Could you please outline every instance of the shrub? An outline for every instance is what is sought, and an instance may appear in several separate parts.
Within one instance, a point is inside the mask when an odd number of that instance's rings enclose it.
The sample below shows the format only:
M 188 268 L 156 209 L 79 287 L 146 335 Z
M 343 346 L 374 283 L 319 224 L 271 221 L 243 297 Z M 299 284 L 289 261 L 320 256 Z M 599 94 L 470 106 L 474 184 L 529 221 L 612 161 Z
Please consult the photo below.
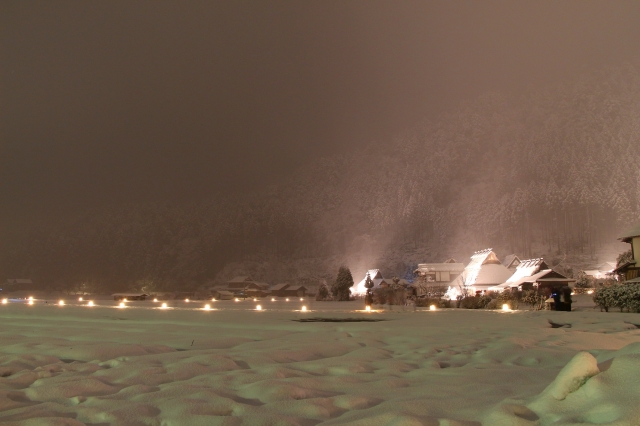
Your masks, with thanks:
M 594 303 L 607 313 L 609 308 L 616 307 L 620 308 L 621 313 L 625 309 L 629 312 L 640 312 L 640 284 L 625 284 L 620 283 L 609 286 L 604 286 L 599 288 L 594 292 L 593 299 Z
M 465 309 L 485 309 L 487 305 L 491 302 L 491 298 L 485 295 L 481 296 L 468 296 L 461 299 L 459 307 Z
M 486 309 L 488 309 L 493 310 L 501 308 L 501 305 L 497 299 L 493 299 L 486 307 Z
M 528 290 L 523 292 L 522 299 L 523 302 L 531 306 L 535 310 L 540 310 L 544 308 L 544 304 L 546 299 L 545 295 L 536 290 Z

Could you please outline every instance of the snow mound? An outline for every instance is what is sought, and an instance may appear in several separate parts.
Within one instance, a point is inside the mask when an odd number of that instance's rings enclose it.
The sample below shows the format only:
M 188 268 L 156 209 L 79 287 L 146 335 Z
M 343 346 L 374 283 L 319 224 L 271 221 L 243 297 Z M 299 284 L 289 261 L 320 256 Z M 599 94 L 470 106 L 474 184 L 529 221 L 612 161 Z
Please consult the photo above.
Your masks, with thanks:
M 500 426 L 569 425 L 593 425 L 627 426 L 637 425 L 640 418 L 640 407 L 637 403 L 640 399 L 640 345 L 635 342 L 618 351 L 607 362 L 599 364 L 603 371 L 598 368 L 597 359 L 587 352 L 580 352 L 562 369 L 554 381 L 539 395 L 526 403 L 522 401 L 506 400 L 486 416 L 483 425 Z

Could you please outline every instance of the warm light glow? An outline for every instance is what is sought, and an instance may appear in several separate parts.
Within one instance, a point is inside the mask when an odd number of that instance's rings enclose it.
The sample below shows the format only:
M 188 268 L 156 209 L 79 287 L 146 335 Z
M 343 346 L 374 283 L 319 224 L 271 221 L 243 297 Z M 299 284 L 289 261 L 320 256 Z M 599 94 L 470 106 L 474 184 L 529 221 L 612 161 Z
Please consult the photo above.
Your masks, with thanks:
M 33 300 L 31 299 L 29 299 L 28 303 L 29 305 L 33 305 Z
M 210 305 L 208 304 L 206 304 L 203 309 L 206 310 L 210 310 Z
M 271 298 L 272 303 L 274 300 L 275 302 L 275 298 Z
M 154 297 L 153 302 L 158 302 L 158 300 L 159 299 L 155 298 Z
M 237 302 L 240 300 L 237 298 L 235 298 L 235 301 Z
M 165 309 L 166 307 L 167 309 L 167 303 L 162 303 L 161 308 Z
M 92 301 L 88 301 L 88 304 L 86 305 L 90 306 L 94 306 L 94 302 Z
M 302 306 L 301 311 L 306 312 L 304 311 L 308 311 L 307 310 L 306 306 Z
M 33 300 L 33 297 L 31 296 L 27 299 L 31 301 Z
M 284 299 L 287 301 L 289 301 L 289 298 Z
M 65 302 L 62 300 L 61 300 L 57 303 L 61 306 L 64 306 Z
M 257 298 L 252 299 L 255 301 L 257 301 Z
M 125 306 L 126 306 L 124 302 L 121 302 L 119 305 L 120 308 L 125 308 Z
M 429 309 L 431 310 L 429 311 L 434 311 L 436 310 L 436 306 L 434 305 L 430 305 Z
M 371 312 L 371 306 L 369 306 L 367 305 L 365 309 L 367 312 Z
M 123 300 L 124 302 L 128 302 L 127 298 L 124 298 Z
M 83 298 L 81 297 L 80 296 L 78 300 L 80 301 L 83 301 Z
M 587 291 L 588 294 L 593 294 L 594 291 L 592 290 Z
M 214 298 L 212 298 L 212 301 L 216 301 L 216 299 Z
M 8 302 L 9 301 L 5 298 L 3 299 L 2 300 L 2 304 L 7 304 Z
M 189 301 L 188 297 L 186 300 L 185 298 L 185 302 L 189 302 Z
M 300 297 L 300 301 L 303 301 L 305 299 L 301 298 Z
M 502 310 L 505 311 L 510 311 L 509 305 L 507 304 L 503 304 L 502 306 Z
M 261 305 L 257 305 L 256 308 L 256 310 L 262 310 L 262 309 Z

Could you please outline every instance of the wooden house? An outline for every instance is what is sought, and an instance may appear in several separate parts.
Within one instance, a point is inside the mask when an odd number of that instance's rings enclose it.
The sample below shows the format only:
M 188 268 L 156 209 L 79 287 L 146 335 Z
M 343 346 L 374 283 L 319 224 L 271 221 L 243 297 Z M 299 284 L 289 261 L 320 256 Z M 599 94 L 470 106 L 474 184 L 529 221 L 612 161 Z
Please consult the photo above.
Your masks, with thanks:
M 217 289 L 212 292 L 213 297 L 217 300 L 229 300 L 233 299 L 234 295 L 233 293 L 225 290 L 219 289 Z
M 269 285 L 266 283 L 255 282 L 251 282 L 244 287 L 244 291 L 248 296 L 257 297 L 262 297 L 266 296 L 270 294 Z
M 447 284 L 454 280 L 461 275 L 465 268 L 464 264 L 455 262 L 452 258 L 443 263 L 427 263 L 419 264 L 414 273 L 418 278 L 421 278 L 428 283 L 436 283 Z
M 304 286 L 303 285 L 299 285 L 297 286 L 290 286 L 287 288 L 283 290 L 285 294 L 285 296 L 294 297 L 305 297 L 308 289 Z
M 631 244 L 632 259 L 624 264 L 617 267 L 612 273 L 622 276 L 624 281 L 639 282 L 640 280 L 640 222 L 638 224 L 624 232 L 619 238 L 621 241 Z
M 551 269 L 542 258 L 520 260 L 512 276 L 507 279 L 505 283 L 489 288 L 490 291 L 501 291 L 509 289 L 514 290 L 528 290 L 536 288 L 560 288 L 574 283 L 576 280 L 567 277 Z
M 507 256 L 502 260 L 502 264 L 506 267 L 511 270 L 515 270 L 521 262 L 517 255 L 513 254 L 511 254 Z
M 286 291 L 290 286 L 289 284 L 285 283 L 281 283 L 271 287 L 271 295 L 273 296 L 280 297 L 284 297 L 288 296 L 287 292 Z
M 252 278 L 249 276 L 237 276 L 227 282 L 227 288 L 231 290 L 244 290 L 247 286 L 248 285 L 253 282 Z
M 372 269 L 368 270 L 363 279 L 352 287 L 352 293 L 362 295 L 366 294 L 367 290 L 365 286 L 367 276 L 370 277 L 374 284 L 374 289 L 380 286 L 384 279 L 379 269 Z

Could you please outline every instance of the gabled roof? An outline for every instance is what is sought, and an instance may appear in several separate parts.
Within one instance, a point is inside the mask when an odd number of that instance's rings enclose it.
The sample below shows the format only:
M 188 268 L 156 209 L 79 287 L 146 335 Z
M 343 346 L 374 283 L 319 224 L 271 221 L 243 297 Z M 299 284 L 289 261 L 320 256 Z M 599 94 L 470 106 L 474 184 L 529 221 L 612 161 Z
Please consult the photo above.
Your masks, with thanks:
M 514 254 L 510 254 L 503 259 L 502 264 L 506 267 L 510 269 L 515 268 L 521 263 L 521 261 L 518 257 L 518 256 Z
M 622 233 L 618 239 L 619 239 L 624 242 L 630 243 L 632 239 L 632 238 L 640 236 L 640 223 L 639 223 L 634 226 L 630 228 L 629 228 Z
M 229 283 L 237 283 L 242 282 L 253 281 L 250 276 L 235 276 L 234 278 L 229 281 Z
M 442 263 L 457 263 L 455 259 L 453 258 L 449 258 Z
M 546 264 L 542 258 L 531 259 L 521 260 L 520 263 L 513 274 L 506 282 L 509 283 L 515 282 L 525 277 L 530 277 L 538 272 L 543 269 L 550 269 Z
M 307 289 L 307 287 L 302 285 L 297 285 L 299 286 L 291 286 L 285 289 L 291 291 L 296 291 L 302 289 L 308 290 Z
M 471 258 L 471 262 L 465 267 L 464 274 L 464 286 L 470 286 L 478 284 L 498 284 L 506 281 L 512 273 L 501 263 L 496 255 L 490 248 L 474 252 Z M 483 269 L 485 270 L 480 280 L 480 274 Z M 491 265 L 493 267 L 486 268 Z
M 372 270 L 368 270 L 367 272 L 371 278 L 372 279 L 379 279 L 383 278 L 383 277 L 379 269 L 370 269 Z M 365 278 L 366 280 L 366 276 L 365 274 Z
M 288 288 L 290 285 L 286 283 L 283 283 L 275 285 L 270 289 L 273 291 L 283 290 Z

